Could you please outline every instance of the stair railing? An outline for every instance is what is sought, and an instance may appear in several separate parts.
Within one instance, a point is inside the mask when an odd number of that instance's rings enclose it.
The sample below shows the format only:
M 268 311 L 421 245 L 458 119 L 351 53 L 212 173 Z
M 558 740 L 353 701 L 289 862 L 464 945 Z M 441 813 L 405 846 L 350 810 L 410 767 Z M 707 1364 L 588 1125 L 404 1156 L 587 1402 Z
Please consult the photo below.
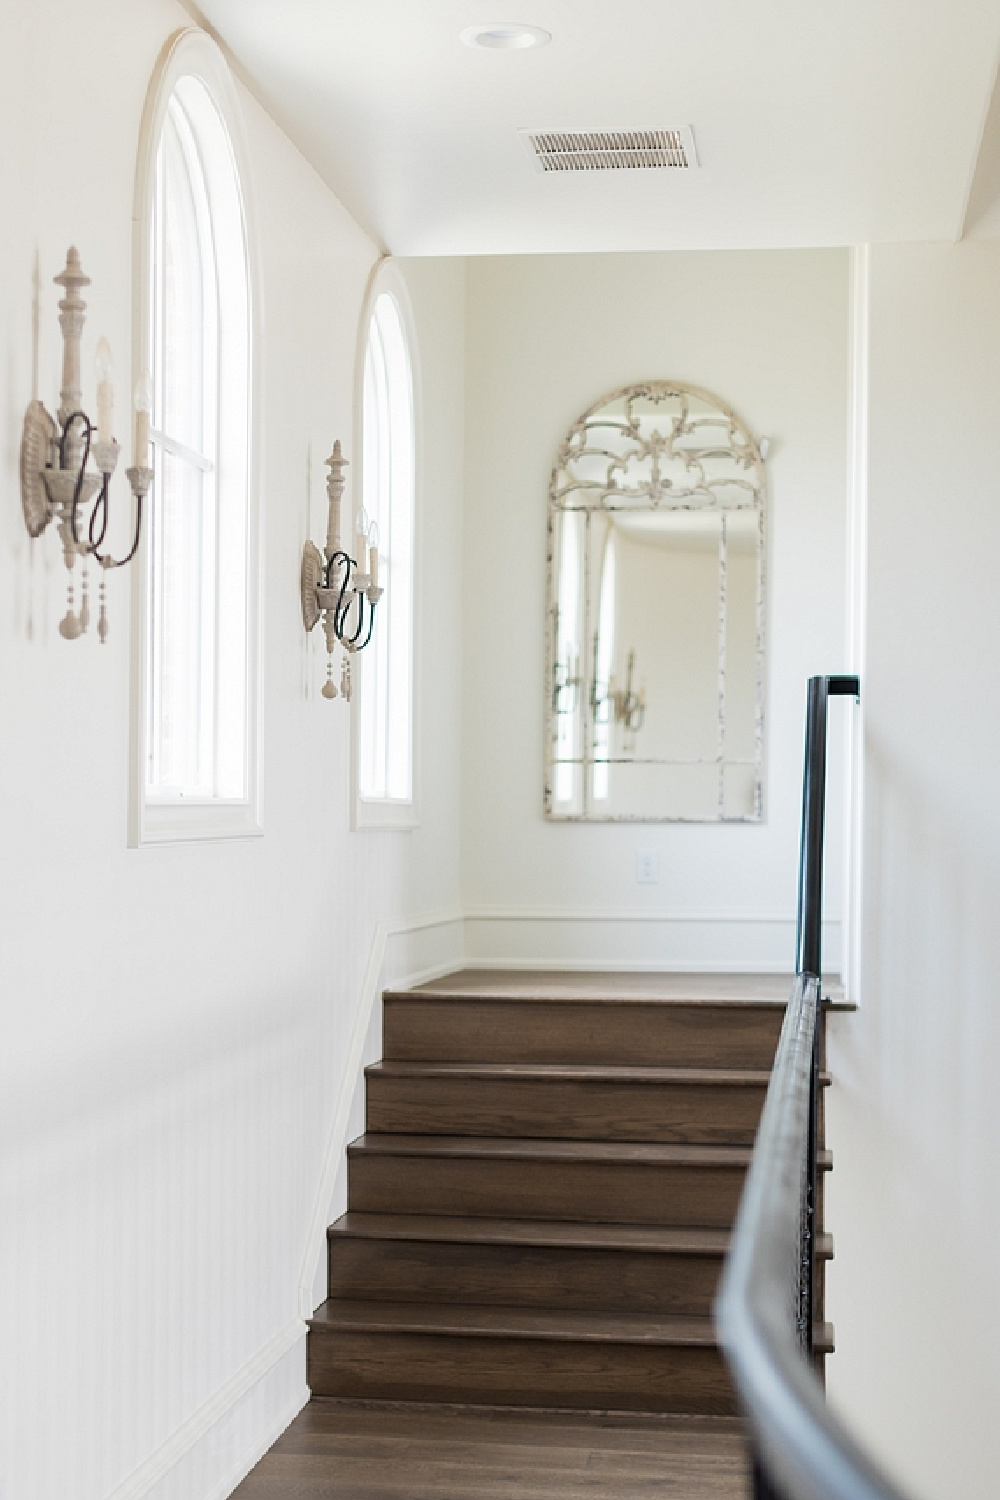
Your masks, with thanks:
M 754 1150 L 715 1309 L 718 1335 L 739 1400 L 750 1427 L 753 1448 L 755 1500 L 905 1500 L 868 1457 L 829 1409 L 813 1357 L 818 1092 L 821 1030 L 821 934 L 828 702 L 830 695 L 860 695 L 857 677 L 813 677 L 808 686 L 798 901 L 796 978 L 784 1020 Z

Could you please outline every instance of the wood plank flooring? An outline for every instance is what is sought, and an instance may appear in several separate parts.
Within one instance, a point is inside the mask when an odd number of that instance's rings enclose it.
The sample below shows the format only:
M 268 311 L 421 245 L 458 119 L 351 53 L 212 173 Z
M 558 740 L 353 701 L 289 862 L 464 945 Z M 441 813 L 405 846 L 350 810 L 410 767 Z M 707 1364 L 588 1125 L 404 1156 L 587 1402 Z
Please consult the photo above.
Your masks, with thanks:
M 427 1406 L 377 1404 L 314 1399 L 236 1491 L 232 1500 L 693 1500 L 747 1500 L 749 1489 L 744 1442 L 740 1424 L 731 1419 L 668 1417 L 621 1417 Z

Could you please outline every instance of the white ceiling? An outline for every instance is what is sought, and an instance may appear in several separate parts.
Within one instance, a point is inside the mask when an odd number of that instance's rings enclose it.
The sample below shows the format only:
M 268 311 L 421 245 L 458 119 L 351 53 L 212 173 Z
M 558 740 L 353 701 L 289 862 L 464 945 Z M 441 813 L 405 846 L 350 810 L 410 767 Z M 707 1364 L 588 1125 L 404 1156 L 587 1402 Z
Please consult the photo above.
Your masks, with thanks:
M 1000 51 L 1000 7 L 995 0 L 625 0 L 273 0 L 198 0 L 205 17 L 231 51 L 256 92 L 360 222 L 393 254 L 408 255 L 831 245 L 866 241 L 954 239 L 960 235 Z M 517 134 L 518 129 L 658 128 L 693 125 L 702 165 L 698 170 L 540 175 Z M 526 51 L 470 50 L 458 41 L 463 28 L 489 21 L 524 22 L 551 31 L 551 45 Z

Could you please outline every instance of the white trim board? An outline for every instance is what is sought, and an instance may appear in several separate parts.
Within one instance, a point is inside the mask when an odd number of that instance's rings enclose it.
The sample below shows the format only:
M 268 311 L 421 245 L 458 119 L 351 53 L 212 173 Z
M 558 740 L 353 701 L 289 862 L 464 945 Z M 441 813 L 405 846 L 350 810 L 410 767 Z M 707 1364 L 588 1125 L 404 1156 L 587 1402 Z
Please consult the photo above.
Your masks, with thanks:
M 205 1500 L 226 1500 L 282 1435 L 312 1398 L 309 1388 L 305 1387 L 301 1396 L 296 1398 L 265 1431 L 264 1435 L 257 1438 L 253 1446 L 237 1463 L 229 1475 L 222 1479 L 209 1493 Z
M 300 1314 L 304 1319 L 312 1316 L 313 1291 L 320 1262 L 325 1253 L 329 1211 L 346 1148 L 351 1105 L 364 1063 L 363 1054 L 376 997 L 381 991 L 381 981 L 388 943 L 401 936 L 456 926 L 460 929 L 457 952 L 449 958 L 392 981 L 403 987 L 438 977 L 461 965 L 465 952 L 463 911 L 456 909 L 378 922 L 374 929 L 358 1004 L 345 1055 L 336 1106 L 325 1148 L 321 1172 L 301 1262 L 298 1293 Z
M 848 471 L 846 656 L 849 668 L 861 681 L 860 703 L 850 708 L 850 721 L 845 742 L 845 764 L 842 973 L 847 999 L 858 1004 L 861 995 L 864 798 L 864 730 L 866 697 L 869 413 L 870 256 L 868 245 L 854 246 L 851 255 L 850 421 L 848 439 Z
M 792 972 L 795 955 L 795 919 L 785 914 L 753 912 L 721 915 L 702 912 L 529 910 L 499 909 L 470 909 L 465 916 L 465 961 L 476 966 L 501 968 L 597 971 L 604 969 L 643 972 Z M 830 971 L 839 971 L 841 928 L 839 917 L 824 920 L 824 945 Z
M 140 1500 L 184 1458 L 199 1441 L 211 1431 L 285 1356 L 308 1333 L 304 1322 L 297 1316 L 262 1346 L 129 1475 L 108 1495 L 107 1500 Z M 306 1390 L 302 1404 L 309 1398 Z
M 726 924 L 794 924 L 795 918 L 785 913 L 719 913 L 659 910 L 610 910 L 472 907 L 465 910 L 465 921 L 532 922 L 609 922 L 650 923 L 680 922 Z M 825 917 L 823 921 L 835 923 L 840 919 L 835 917 Z

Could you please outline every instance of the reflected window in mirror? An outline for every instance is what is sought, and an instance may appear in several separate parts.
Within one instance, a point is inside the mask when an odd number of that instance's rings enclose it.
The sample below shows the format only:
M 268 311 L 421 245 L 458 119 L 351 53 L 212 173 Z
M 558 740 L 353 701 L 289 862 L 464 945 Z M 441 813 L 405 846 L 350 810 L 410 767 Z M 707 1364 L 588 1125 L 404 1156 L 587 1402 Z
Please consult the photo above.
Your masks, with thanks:
M 596 404 L 574 425 L 559 451 L 549 491 L 549 610 L 545 810 L 549 818 L 611 821 L 759 821 L 763 815 L 765 554 L 765 488 L 762 449 L 731 409 L 705 391 L 664 381 L 628 387 Z

